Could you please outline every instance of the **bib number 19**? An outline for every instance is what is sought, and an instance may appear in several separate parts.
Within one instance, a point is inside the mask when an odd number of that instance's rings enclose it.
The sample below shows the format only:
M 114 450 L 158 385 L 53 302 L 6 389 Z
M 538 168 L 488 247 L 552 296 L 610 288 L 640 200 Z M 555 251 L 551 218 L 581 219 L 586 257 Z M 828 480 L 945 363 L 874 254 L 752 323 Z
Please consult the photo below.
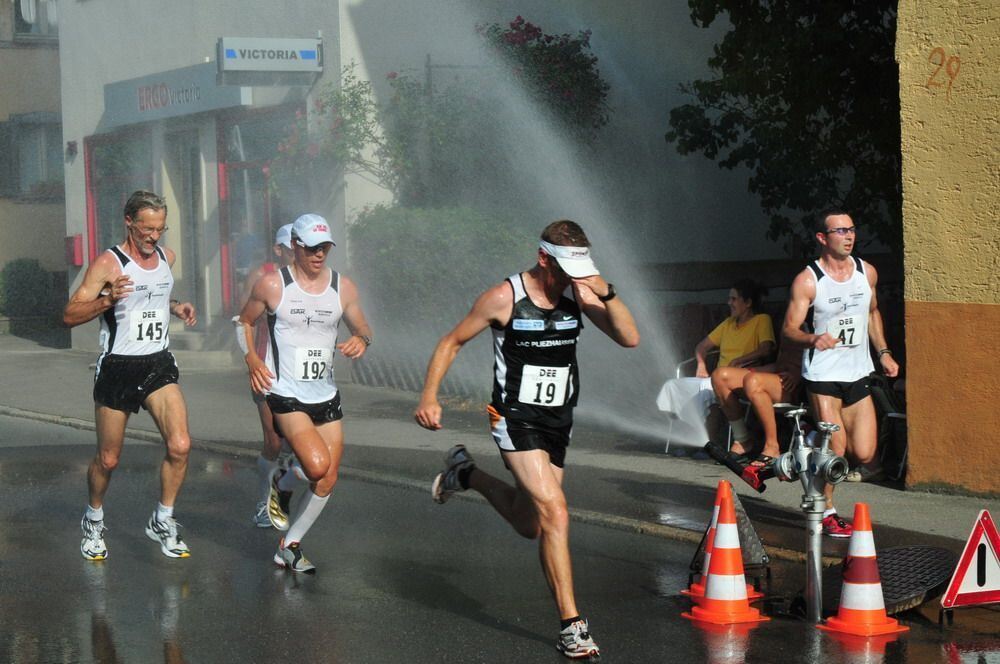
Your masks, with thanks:
M 522 403 L 550 407 L 556 407 L 564 405 L 565 401 L 570 367 L 545 367 L 530 365 L 525 365 L 523 368 L 518 400 Z

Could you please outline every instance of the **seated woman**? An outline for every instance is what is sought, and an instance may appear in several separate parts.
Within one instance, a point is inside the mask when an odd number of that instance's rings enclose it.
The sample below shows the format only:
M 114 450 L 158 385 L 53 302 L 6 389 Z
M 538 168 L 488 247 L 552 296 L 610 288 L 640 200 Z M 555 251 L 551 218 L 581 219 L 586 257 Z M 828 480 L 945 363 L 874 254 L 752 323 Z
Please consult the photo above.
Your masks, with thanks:
M 782 346 L 775 363 L 753 368 L 721 367 L 712 373 L 712 385 L 723 413 L 729 422 L 733 435 L 733 441 L 730 451 L 735 455 L 744 457 L 748 455 L 749 436 L 738 399 L 741 392 L 751 403 L 764 431 L 764 446 L 751 462 L 753 466 L 764 467 L 771 466 L 780 453 L 775 412 L 772 406 L 776 403 L 796 403 L 800 402 L 801 368 L 803 350 L 786 341 Z
M 752 279 L 740 279 L 729 292 L 728 303 L 731 315 L 707 335 L 695 348 L 697 366 L 696 377 L 667 380 L 656 399 L 657 407 L 661 410 L 672 414 L 674 418 L 690 425 L 697 421 L 703 422 L 715 398 L 706 364 L 706 355 L 717 347 L 720 351 L 718 366 L 734 366 L 743 367 L 768 361 L 775 351 L 775 339 L 771 318 L 766 314 L 758 313 L 765 290 Z M 689 427 L 689 435 L 701 436 L 695 432 L 697 427 Z M 671 426 L 673 431 L 674 423 L 672 419 Z
M 719 347 L 718 367 L 747 367 L 767 362 L 773 357 L 776 347 L 772 321 L 769 315 L 759 312 L 763 297 L 768 291 L 751 279 L 741 279 L 735 283 L 729 293 L 728 302 L 731 316 L 721 323 L 696 346 L 695 355 L 697 364 L 696 377 L 708 377 L 709 373 L 706 364 L 706 358 L 709 351 Z

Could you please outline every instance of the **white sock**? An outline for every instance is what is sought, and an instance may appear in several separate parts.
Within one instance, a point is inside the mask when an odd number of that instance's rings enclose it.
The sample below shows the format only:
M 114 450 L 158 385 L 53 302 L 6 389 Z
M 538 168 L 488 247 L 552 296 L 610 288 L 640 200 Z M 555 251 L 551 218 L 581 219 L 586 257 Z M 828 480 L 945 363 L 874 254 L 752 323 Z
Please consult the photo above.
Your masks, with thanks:
M 156 521 L 163 522 L 172 517 L 174 508 L 171 506 L 166 506 L 161 503 L 158 503 L 155 514 Z
M 737 420 L 729 420 L 729 424 L 731 428 L 734 442 L 740 442 L 741 444 L 749 438 L 749 434 L 745 422 L 741 419 Z
M 834 508 L 829 508 L 823 511 L 823 518 L 825 518 L 831 515 L 837 514 L 837 510 Z
M 299 503 L 297 513 L 284 539 L 286 543 L 300 542 L 315 522 L 325 506 L 330 496 L 320 497 L 310 490 L 305 498 Z
M 88 504 L 86 512 L 86 518 L 91 521 L 103 521 L 104 515 L 103 506 L 96 508 L 94 508 Z
M 257 461 L 257 466 L 260 483 L 260 490 L 263 497 L 262 500 L 266 501 L 268 497 L 270 488 L 270 476 L 272 471 L 278 467 L 278 460 L 269 460 L 262 456 L 258 456 Z
M 306 480 L 304 472 L 297 460 L 282 477 L 278 481 L 278 488 L 282 491 L 293 491 L 298 483 Z

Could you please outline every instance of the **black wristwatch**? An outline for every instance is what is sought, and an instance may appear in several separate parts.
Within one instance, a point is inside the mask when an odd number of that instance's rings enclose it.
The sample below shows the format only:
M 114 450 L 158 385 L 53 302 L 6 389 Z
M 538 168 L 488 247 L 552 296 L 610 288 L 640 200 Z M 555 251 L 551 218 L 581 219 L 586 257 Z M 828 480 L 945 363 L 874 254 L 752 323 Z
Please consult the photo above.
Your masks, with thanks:
M 366 347 L 368 347 L 372 344 L 372 340 L 371 337 L 363 335 L 359 335 Z
M 613 284 L 608 283 L 608 293 L 604 296 L 598 296 L 599 302 L 607 302 L 613 299 L 617 296 L 616 290 Z

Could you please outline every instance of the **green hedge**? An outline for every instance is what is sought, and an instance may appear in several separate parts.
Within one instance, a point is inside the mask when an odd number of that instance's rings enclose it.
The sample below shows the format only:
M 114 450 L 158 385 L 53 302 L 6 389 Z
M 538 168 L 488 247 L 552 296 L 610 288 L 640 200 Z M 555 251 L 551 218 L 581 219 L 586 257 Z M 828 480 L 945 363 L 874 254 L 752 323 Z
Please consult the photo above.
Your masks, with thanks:
M 466 208 L 423 209 L 419 208 L 377 207 L 363 213 L 349 229 L 351 273 L 356 278 L 370 318 L 379 323 L 378 337 L 396 336 L 417 330 L 424 336 L 429 333 L 436 338 L 455 325 L 468 310 L 478 294 L 512 273 L 533 266 L 537 236 L 518 230 L 516 222 L 498 215 Z
M 42 268 L 38 260 L 23 258 L 10 261 L 0 271 L 0 314 L 12 318 L 17 318 L 50 315 L 58 311 L 64 294 L 56 291 L 55 280 L 52 273 Z

